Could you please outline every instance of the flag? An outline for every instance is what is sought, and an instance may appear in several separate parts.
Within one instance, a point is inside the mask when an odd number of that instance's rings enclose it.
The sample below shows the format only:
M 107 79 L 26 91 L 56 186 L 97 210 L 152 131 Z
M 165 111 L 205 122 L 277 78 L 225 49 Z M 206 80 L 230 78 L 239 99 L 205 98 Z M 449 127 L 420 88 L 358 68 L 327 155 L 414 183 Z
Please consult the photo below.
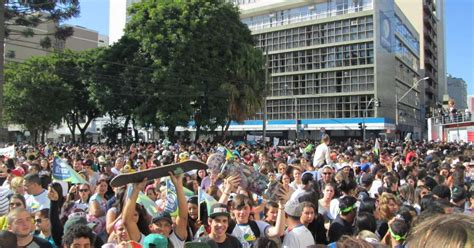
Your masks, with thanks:
M 311 151 L 313 150 L 313 144 L 309 144 L 304 148 L 304 152 L 308 154 L 312 152 Z
M 189 198 L 195 195 L 193 191 L 185 187 L 183 187 L 184 192 L 185 196 Z
M 374 147 L 373 151 L 377 158 L 379 156 L 380 148 L 380 146 L 379 139 L 377 139 L 376 138 Z
M 6 157 L 7 158 L 15 158 L 15 147 L 13 146 L 9 146 L 5 148 L 1 148 L 0 151 L 0 156 L 2 156 L 2 155 Z
M 178 201 L 177 196 L 176 189 L 172 182 L 168 179 L 166 182 L 166 205 L 164 211 L 169 213 L 172 217 L 176 217 L 178 214 Z
M 226 160 L 230 160 L 234 158 L 234 155 L 229 149 L 225 148 L 226 153 L 225 154 Z
M 146 210 L 150 216 L 154 216 L 158 214 L 158 207 L 156 203 L 148 197 L 145 193 L 141 192 L 140 192 L 138 196 L 137 203 L 141 204 Z
M 53 161 L 52 175 L 53 179 L 61 181 L 69 182 L 73 184 L 78 184 L 89 183 L 81 176 L 68 165 L 66 161 L 58 157 L 55 157 Z
M 212 212 L 211 211 L 211 206 L 216 203 L 218 203 L 218 201 L 204 191 L 203 189 L 199 188 L 198 195 L 198 201 L 199 205 L 204 202 L 206 203 L 208 213 Z
M 141 192 L 140 191 L 137 199 L 136 202 L 137 203 L 141 205 L 142 205 L 150 216 L 155 216 L 158 212 L 158 207 L 156 203 L 148 197 L 145 193 Z M 130 183 L 127 186 L 127 199 L 130 199 L 132 192 L 133 188 Z

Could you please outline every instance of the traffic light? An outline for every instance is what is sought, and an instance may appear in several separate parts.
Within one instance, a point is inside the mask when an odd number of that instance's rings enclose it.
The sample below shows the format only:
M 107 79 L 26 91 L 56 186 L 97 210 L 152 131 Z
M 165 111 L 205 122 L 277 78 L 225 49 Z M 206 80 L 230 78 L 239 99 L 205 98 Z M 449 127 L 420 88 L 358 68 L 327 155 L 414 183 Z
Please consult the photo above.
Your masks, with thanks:
M 363 123 L 358 123 L 358 125 L 359 129 L 363 129 Z

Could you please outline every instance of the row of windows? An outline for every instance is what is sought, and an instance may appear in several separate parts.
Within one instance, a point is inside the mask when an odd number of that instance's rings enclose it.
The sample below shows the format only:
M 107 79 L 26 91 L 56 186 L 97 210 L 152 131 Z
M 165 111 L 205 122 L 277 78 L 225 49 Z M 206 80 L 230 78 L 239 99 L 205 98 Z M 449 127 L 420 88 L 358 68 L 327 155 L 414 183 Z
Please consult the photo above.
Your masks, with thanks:
M 363 117 L 364 115 L 365 108 L 370 100 L 373 96 L 367 95 L 361 96 L 351 96 L 331 97 L 311 98 L 293 99 L 271 100 L 267 101 L 267 111 L 269 119 L 309 119 L 332 118 L 354 118 Z M 368 109 L 367 114 L 368 117 L 373 117 L 374 113 L 373 104 L 371 104 Z
M 280 76 L 272 77 L 270 88 L 270 96 L 278 97 L 279 96 L 290 96 L 314 94 L 337 93 L 344 93 L 366 91 L 374 91 L 374 77 L 373 68 L 367 68 L 365 69 L 358 69 L 338 71 L 332 72 L 312 73 L 288 76 Z
M 419 59 L 405 46 L 403 42 L 396 37 L 395 38 L 395 46 L 396 48 L 395 52 L 403 61 L 409 65 L 415 70 L 417 71 L 419 67 Z
M 399 33 L 402 37 L 404 37 L 408 45 L 411 48 L 417 53 L 419 53 L 419 42 L 409 30 L 403 23 L 398 16 L 395 15 L 395 31 Z
M 304 27 L 290 29 L 266 33 L 256 35 L 257 45 L 255 45 L 265 51 L 268 47 L 268 51 L 282 50 L 296 48 L 341 42 L 355 41 L 356 40 L 373 38 L 374 33 L 373 28 L 373 20 L 372 16 L 355 18 L 332 22 L 312 25 Z
M 309 70 L 315 70 L 329 68 L 352 66 L 374 64 L 374 57 L 373 42 L 367 42 L 367 43 L 339 46 L 327 48 L 323 48 L 292 52 L 269 55 L 269 69 L 270 73 L 276 73 L 295 72 Z
M 372 9 L 373 7 L 373 0 L 327 0 L 329 1 L 322 2 L 312 5 L 283 10 L 281 10 L 268 14 L 246 18 L 242 20 L 252 31 L 273 27 L 275 27 L 307 21 L 321 19 L 341 15 L 349 14 Z

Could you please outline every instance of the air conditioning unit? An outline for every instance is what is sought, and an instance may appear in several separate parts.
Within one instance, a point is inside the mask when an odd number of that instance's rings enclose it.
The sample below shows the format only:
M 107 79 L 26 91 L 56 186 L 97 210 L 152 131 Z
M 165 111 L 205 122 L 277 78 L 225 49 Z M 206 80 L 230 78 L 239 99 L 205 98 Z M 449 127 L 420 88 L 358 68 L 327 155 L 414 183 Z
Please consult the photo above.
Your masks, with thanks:
M 358 25 L 358 21 L 356 20 L 352 20 L 351 23 L 351 25 Z

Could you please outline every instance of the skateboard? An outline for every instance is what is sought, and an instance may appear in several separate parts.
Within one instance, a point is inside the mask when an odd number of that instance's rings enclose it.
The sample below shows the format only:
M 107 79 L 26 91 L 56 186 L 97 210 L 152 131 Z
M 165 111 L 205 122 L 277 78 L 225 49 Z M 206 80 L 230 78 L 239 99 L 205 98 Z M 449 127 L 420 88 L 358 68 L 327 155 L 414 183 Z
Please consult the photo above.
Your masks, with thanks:
M 136 172 L 120 174 L 113 178 L 109 184 L 113 187 L 119 187 L 125 185 L 129 183 L 137 183 L 141 182 L 145 178 L 151 180 L 163 177 L 169 176 L 170 171 L 177 173 L 175 174 L 186 172 L 193 170 L 207 169 L 208 167 L 206 164 L 201 162 L 192 160 L 188 160 L 188 161 L 177 163 L 159 167 Z

